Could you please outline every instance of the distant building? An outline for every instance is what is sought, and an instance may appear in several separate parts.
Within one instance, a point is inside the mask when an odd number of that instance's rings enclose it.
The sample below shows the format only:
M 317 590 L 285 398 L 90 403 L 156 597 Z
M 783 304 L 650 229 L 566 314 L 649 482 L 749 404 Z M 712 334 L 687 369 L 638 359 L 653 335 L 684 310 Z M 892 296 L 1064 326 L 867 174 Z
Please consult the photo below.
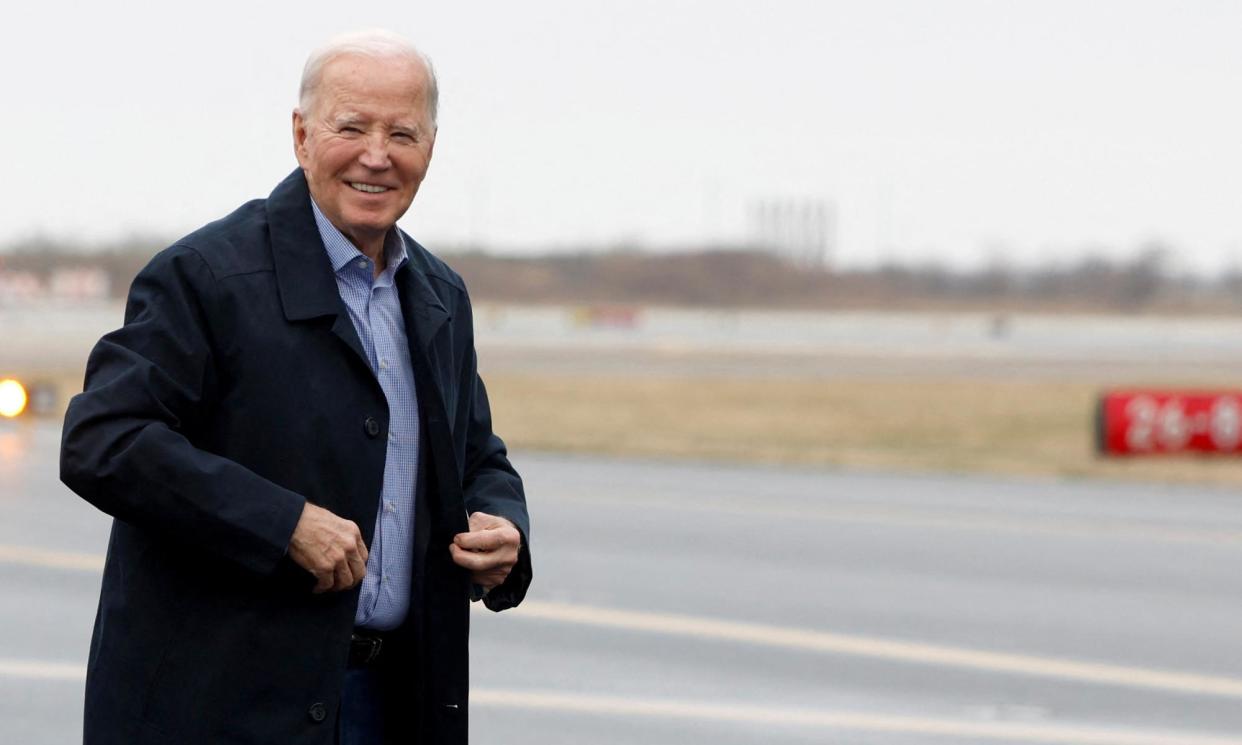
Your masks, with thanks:
M 21 271 L 0 271 L 0 305 L 17 305 L 27 303 L 45 297 L 46 293 L 44 285 L 40 278 L 33 272 Z
M 110 278 L 104 270 L 96 268 L 55 269 L 45 278 L 31 271 L 0 271 L 0 305 L 13 306 L 52 301 L 65 302 L 101 301 L 108 299 L 111 286 Z
M 103 269 L 78 268 L 76 269 L 60 269 L 53 272 L 49 281 L 50 294 L 57 299 L 78 301 L 95 300 L 103 300 L 109 297 L 111 282 L 108 274 Z

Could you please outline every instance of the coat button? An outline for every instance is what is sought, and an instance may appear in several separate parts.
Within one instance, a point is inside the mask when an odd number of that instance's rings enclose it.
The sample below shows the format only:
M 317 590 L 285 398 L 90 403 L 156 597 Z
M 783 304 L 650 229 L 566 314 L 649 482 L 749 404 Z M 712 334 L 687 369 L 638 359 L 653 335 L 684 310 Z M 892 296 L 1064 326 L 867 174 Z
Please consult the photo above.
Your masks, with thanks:
M 366 417 L 363 424 L 365 434 L 370 438 L 375 439 L 380 433 L 380 425 L 374 417 Z
M 316 702 L 309 707 L 308 714 L 309 718 L 316 723 L 322 723 L 327 717 L 327 709 L 324 703 Z

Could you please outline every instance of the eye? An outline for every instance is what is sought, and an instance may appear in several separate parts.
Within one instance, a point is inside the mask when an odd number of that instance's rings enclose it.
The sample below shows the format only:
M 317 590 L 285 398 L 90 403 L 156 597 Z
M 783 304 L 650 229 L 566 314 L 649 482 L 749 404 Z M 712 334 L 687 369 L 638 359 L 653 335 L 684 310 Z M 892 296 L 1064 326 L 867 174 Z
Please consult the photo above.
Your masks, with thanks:
M 340 128 L 339 131 L 341 134 L 350 135 L 358 135 L 362 134 L 361 129 L 351 125 L 347 125 Z
M 406 132 L 395 132 L 391 135 L 393 139 L 407 144 L 412 144 L 417 141 L 414 135 Z

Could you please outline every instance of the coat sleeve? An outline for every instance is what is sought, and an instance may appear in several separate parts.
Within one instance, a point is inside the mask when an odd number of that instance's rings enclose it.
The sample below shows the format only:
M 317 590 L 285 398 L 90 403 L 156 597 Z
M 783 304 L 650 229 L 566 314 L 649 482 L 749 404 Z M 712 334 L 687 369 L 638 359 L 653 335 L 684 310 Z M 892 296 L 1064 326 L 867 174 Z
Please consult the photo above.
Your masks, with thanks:
M 461 391 L 467 398 L 469 410 L 463 481 L 464 502 L 469 513 L 479 511 L 508 518 L 517 528 L 523 538 L 518 561 L 503 584 L 492 589 L 484 598 L 485 605 L 494 612 L 517 606 L 522 600 L 532 579 L 532 571 L 529 540 L 530 524 L 522 480 L 508 459 L 505 443 L 493 431 L 490 407 L 485 386 L 477 371 L 477 358 L 471 333 L 467 347 Z M 473 320 L 466 300 L 466 320 L 472 329 Z
M 70 401 L 63 430 L 60 466 L 62 480 L 81 497 L 113 517 L 190 550 L 202 550 L 258 573 L 271 572 L 283 556 L 305 502 L 304 497 L 268 481 L 235 462 L 197 447 L 192 438 L 212 407 L 216 388 L 211 320 L 218 311 L 216 280 L 200 255 L 190 247 L 175 246 L 157 255 L 133 282 L 126 308 L 124 326 L 102 338 L 89 356 L 84 391 Z

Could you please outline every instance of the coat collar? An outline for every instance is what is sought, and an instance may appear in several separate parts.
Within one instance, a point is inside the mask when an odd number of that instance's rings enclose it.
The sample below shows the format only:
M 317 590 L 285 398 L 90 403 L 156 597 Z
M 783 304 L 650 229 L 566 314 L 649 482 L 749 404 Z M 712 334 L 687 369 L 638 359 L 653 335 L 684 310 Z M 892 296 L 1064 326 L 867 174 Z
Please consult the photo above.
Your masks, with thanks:
M 285 317 L 292 322 L 327 316 L 337 316 L 333 329 L 352 347 L 361 354 L 361 347 L 340 299 L 332 267 L 315 220 L 307 184 L 300 167 L 286 177 L 270 194 L 266 203 L 270 238 L 278 289 Z M 410 258 L 396 275 L 404 305 L 408 308 L 407 321 L 421 348 L 426 349 L 441 326 L 450 319 L 450 315 L 431 286 L 421 265 L 418 247 L 402 233 Z
M 296 169 L 273 190 L 266 203 L 269 231 L 278 288 L 283 309 L 287 320 L 296 321 L 340 314 L 340 300 L 330 262 L 314 219 L 307 185 L 301 169 Z
M 425 273 L 410 260 L 397 272 L 396 279 L 399 293 L 406 311 L 407 332 L 411 332 L 422 350 L 428 350 L 432 340 L 442 325 L 451 320 L 451 316 L 440 301 L 430 284 Z

